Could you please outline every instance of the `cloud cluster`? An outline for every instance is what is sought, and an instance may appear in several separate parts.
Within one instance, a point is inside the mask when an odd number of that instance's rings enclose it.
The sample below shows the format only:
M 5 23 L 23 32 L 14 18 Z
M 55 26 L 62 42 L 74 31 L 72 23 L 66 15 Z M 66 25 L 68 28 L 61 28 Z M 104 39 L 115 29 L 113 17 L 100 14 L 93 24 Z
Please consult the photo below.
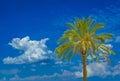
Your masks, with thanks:
M 74 68 L 71 70 L 75 70 L 75 68 L 79 71 L 75 72 L 76 71 L 63 70 L 61 74 L 60 73 L 56 73 L 56 72 L 50 75 L 43 75 L 41 76 L 37 75 L 29 76 L 22 78 L 17 75 L 13 76 L 15 77 L 10 78 L 10 81 L 30 81 L 39 80 L 44 81 L 48 80 L 53 81 L 57 78 L 58 80 L 58 78 L 62 80 L 63 81 L 68 81 L 69 79 L 72 80 L 70 79 L 82 78 L 83 76 L 82 70 L 81 72 L 80 69 L 78 70 L 79 69 L 77 68 L 82 68 L 81 64 L 80 66 L 76 67 L 78 66 L 74 67 L 73 65 Z M 95 62 L 93 63 L 91 63 L 87 65 L 87 72 L 88 70 L 87 76 L 89 77 L 93 77 L 95 76 L 104 78 L 108 76 L 113 76 L 120 75 L 120 63 L 116 64 L 118 65 L 113 66 L 113 67 L 109 65 L 105 62 L 99 64 Z
M 53 52 L 52 51 L 47 49 L 47 45 L 45 44 L 47 40 L 50 40 L 48 38 L 42 39 L 39 41 L 34 40 L 30 40 L 29 36 L 27 36 L 21 39 L 19 38 L 14 38 L 11 43 L 8 44 L 11 45 L 13 48 L 23 51 L 23 54 L 19 55 L 21 56 L 13 57 L 7 57 L 3 59 L 3 63 L 6 64 L 18 64 L 29 63 L 36 62 L 40 60 L 43 60 L 51 57 L 48 57 L 51 55 L 49 54 Z
M 107 67 L 106 63 L 100 63 L 102 64 L 94 63 L 89 63 L 91 64 L 87 65 L 87 70 L 88 74 L 87 72 L 88 76 L 88 77 L 95 76 L 105 76 L 111 73 L 108 71 L 108 65 Z M 78 77 L 83 77 L 83 76 L 82 72 L 77 72 L 74 74 Z
M 72 66 L 75 67 L 71 69 L 74 71 L 64 70 L 62 70 L 62 73 L 53 72 L 55 73 L 48 75 L 47 74 L 43 75 L 35 75 L 23 77 L 21 77 L 16 73 L 20 72 L 17 70 L 12 70 L 8 72 L 11 72 L 13 75 L 14 73 L 14 76 L 8 79 L 11 81 L 33 81 L 38 80 L 45 81 L 47 80 L 52 81 L 56 81 L 56 79 L 59 79 L 63 81 L 66 81 L 74 79 L 76 81 L 77 78 L 82 78 L 83 76 L 82 71 L 80 71 L 80 67 L 81 68 L 83 67 L 80 65 L 78 66 Z M 113 66 L 113 67 L 109 65 L 105 62 L 104 62 L 100 64 L 99 64 L 95 62 L 93 63 L 91 63 L 87 65 L 88 77 L 93 77 L 95 76 L 105 78 L 107 76 L 113 76 L 120 75 L 120 63 L 116 64 L 118 65 Z M 73 70 L 77 69 L 78 71 L 76 72 Z M 5 79 L 5 77 L 2 78 Z M 13 72 L 11 71 L 15 71 Z
M 110 66 L 105 62 L 99 64 L 95 62 L 93 63 L 89 63 L 91 64 L 87 65 L 87 69 L 88 73 L 87 73 L 89 78 L 90 77 L 96 76 L 104 78 L 104 77 L 109 76 L 113 76 L 120 75 L 120 64 L 115 65 L 114 67 Z M 81 78 L 79 77 L 83 77 L 83 71 L 78 71 L 76 72 L 75 73 L 76 77 Z
M 55 73 L 51 75 L 46 75 L 40 76 L 38 75 L 34 76 L 30 76 L 23 78 L 22 78 L 17 75 L 16 75 L 9 80 L 11 81 L 36 81 L 34 80 L 46 81 L 47 80 L 52 81 L 56 78 L 59 78 L 63 80 L 61 81 L 65 81 L 73 77 L 74 75 L 72 72 L 65 70 L 64 69 L 62 74 L 56 73 Z M 55 79 L 55 81 L 56 81 L 56 80 Z

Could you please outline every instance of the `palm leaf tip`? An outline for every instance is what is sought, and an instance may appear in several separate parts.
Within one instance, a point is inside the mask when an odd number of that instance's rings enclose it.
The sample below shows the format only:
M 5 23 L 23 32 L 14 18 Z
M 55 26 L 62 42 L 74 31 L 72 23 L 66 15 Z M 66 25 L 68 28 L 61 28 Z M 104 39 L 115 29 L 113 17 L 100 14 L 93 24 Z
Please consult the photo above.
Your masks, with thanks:
M 101 34 L 94 37 L 97 41 L 102 42 L 103 42 L 103 43 L 107 41 L 106 39 L 110 40 L 113 36 L 113 34 L 109 33 L 105 33 L 107 34 Z
M 65 51 L 66 51 L 71 47 L 72 43 L 73 42 L 68 42 L 66 43 L 65 43 L 61 45 L 55 49 L 55 52 L 58 56 L 60 58 L 63 56 L 61 55 L 65 53 Z
M 94 33 L 98 30 L 102 28 L 104 28 L 104 24 L 102 23 L 96 23 L 90 28 L 89 32 L 90 30 L 90 33 Z
M 111 54 L 115 55 L 116 54 L 115 51 L 111 50 Z
M 67 27 L 69 27 L 71 29 L 75 29 L 75 26 L 71 23 L 67 23 Z

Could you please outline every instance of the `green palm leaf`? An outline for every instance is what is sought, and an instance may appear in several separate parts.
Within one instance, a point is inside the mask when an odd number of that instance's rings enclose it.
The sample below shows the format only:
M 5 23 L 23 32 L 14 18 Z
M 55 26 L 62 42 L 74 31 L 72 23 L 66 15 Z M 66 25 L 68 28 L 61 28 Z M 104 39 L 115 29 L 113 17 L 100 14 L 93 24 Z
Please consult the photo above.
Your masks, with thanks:
M 72 46 L 72 42 L 68 42 L 66 43 L 65 43 L 61 45 L 57 48 L 56 47 L 55 53 L 57 53 L 59 58 L 60 58 L 65 51 L 69 49 L 67 48 L 70 48 Z
M 90 28 L 89 32 L 94 34 L 96 31 L 104 27 L 104 24 L 102 23 L 96 23 Z
M 100 42 L 104 43 L 106 39 L 111 39 L 113 35 L 114 34 L 107 33 L 105 34 L 98 35 L 94 37 L 98 42 Z

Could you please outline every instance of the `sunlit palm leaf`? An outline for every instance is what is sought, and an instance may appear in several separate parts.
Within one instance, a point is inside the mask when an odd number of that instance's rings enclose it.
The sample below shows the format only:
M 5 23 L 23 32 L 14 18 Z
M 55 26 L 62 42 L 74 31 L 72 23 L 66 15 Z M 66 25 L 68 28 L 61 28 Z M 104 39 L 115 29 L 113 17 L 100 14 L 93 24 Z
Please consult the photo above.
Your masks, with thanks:
M 100 42 L 104 43 L 106 39 L 111 39 L 113 35 L 114 34 L 107 33 L 105 34 L 98 35 L 94 37 L 98 42 Z
M 101 44 L 100 47 L 102 50 L 108 54 L 114 54 L 116 53 L 107 46 L 103 44 Z
M 75 25 L 71 23 L 67 23 L 67 26 L 71 29 L 76 30 L 76 26 Z
M 72 52 L 69 54 L 68 61 L 70 61 L 75 53 L 76 45 L 74 45 L 72 49 Z
M 98 30 L 104 27 L 104 24 L 100 23 L 97 23 L 92 26 L 94 27 L 91 27 L 89 32 L 92 33 L 94 33 Z
M 72 42 L 67 42 L 61 45 L 57 48 L 56 49 L 55 51 L 58 55 L 58 57 L 61 57 L 63 53 L 67 50 L 68 50 L 68 47 L 69 49 L 72 45 Z

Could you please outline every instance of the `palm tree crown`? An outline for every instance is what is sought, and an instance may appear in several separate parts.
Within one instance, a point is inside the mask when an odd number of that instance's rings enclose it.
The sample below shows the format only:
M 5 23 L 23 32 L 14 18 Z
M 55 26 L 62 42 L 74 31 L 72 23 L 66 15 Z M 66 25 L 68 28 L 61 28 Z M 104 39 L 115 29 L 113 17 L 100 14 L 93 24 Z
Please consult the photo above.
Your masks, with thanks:
M 94 57 L 95 57 L 97 62 L 99 62 L 98 57 L 99 55 L 97 54 L 100 54 L 106 59 L 108 63 L 110 62 L 107 56 L 107 55 L 114 54 L 115 54 L 114 51 L 112 51 L 109 47 L 104 44 L 107 38 L 108 39 L 112 39 L 110 38 L 114 35 L 109 33 L 100 34 L 96 35 L 96 31 L 104 27 L 104 24 L 102 23 L 93 23 L 93 19 L 89 17 L 88 18 L 88 19 L 83 18 L 83 19 L 76 18 L 75 22 L 73 24 L 69 23 L 67 23 L 67 24 L 69 28 L 69 29 L 65 31 L 63 35 L 58 41 L 58 43 L 62 43 L 61 44 L 60 46 L 56 48 L 55 52 L 56 52 L 57 55 L 58 53 L 58 58 L 62 58 L 62 60 L 66 59 L 71 60 L 74 54 L 77 54 L 81 56 L 82 57 L 83 67 L 83 81 L 87 81 L 87 65 L 86 67 L 87 56 L 89 56 L 93 59 L 91 60 L 94 61 Z
M 81 56 L 85 54 L 87 55 L 85 56 L 90 56 L 92 59 L 93 62 L 95 57 L 97 62 L 98 61 L 99 62 L 98 58 L 98 54 L 101 54 L 109 63 L 109 60 L 107 56 L 108 53 L 108 55 L 111 54 L 115 54 L 109 47 L 104 44 L 107 38 L 108 39 L 112 39 L 110 38 L 114 35 L 113 34 L 107 33 L 96 35 L 96 31 L 104 27 L 104 24 L 102 23 L 93 23 L 93 19 L 90 17 L 86 18 L 88 19 L 83 18 L 83 19 L 76 18 L 75 22 L 73 23 L 67 23 L 67 25 L 69 28 L 69 29 L 65 31 L 63 35 L 58 41 L 58 43 L 62 43 L 61 44 L 60 46 L 56 48 L 56 50 L 55 51 L 57 55 L 58 53 L 58 58 L 62 58 L 62 60 L 66 59 L 71 60 L 72 56 L 75 54 L 77 54 Z

